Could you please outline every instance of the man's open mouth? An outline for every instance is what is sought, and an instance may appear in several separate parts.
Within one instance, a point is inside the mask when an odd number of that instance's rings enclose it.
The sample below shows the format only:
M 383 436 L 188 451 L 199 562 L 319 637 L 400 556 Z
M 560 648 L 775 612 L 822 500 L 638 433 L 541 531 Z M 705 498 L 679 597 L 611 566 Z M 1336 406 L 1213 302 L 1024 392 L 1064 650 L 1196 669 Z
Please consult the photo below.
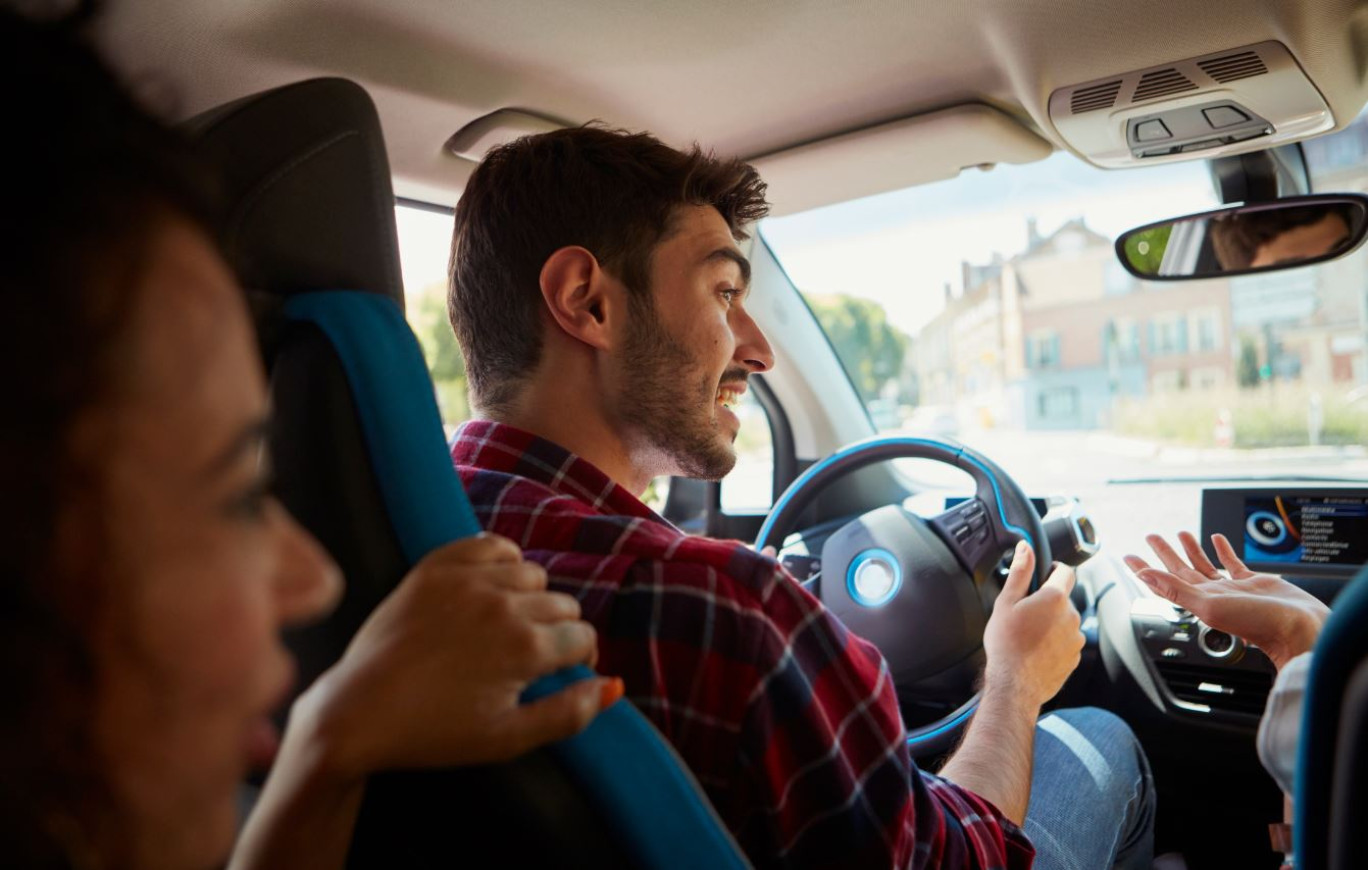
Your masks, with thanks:
M 720 387 L 717 394 L 716 402 L 726 408 L 732 408 L 739 404 L 741 395 L 746 391 L 746 385 L 742 382 L 733 382 L 735 383 L 725 384 Z

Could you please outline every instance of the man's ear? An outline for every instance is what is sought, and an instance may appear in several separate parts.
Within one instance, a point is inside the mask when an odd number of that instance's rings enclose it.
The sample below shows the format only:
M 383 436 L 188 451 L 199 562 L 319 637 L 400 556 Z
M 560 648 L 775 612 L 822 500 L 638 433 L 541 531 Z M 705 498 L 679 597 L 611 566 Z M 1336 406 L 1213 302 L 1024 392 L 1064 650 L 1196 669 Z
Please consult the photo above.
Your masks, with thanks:
M 592 347 L 605 350 L 611 346 L 614 326 L 613 319 L 619 315 L 621 295 L 615 281 L 603 271 L 594 255 L 586 249 L 578 246 L 568 246 L 557 250 L 544 262 L 540 275 L 540 287 L 548 312 L 562 331 Z

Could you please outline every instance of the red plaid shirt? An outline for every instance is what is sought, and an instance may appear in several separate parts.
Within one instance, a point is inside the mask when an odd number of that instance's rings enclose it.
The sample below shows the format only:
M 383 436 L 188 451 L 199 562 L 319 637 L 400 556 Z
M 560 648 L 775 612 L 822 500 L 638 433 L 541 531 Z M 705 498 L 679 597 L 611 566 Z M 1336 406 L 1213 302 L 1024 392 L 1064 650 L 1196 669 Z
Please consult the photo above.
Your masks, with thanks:
M 547 567 L 552 588 L 575 595 L 599 635 L 599 670 L 623 677 L 628 697 L 674 744 L 756 867 L 876 867 L 1027 868 L 1035 852 L 1025 836 L 986 800 L 916 767 L 906 747 L 905 732 L 887 665 L 875 646 L 855 636 L 772 560 L 741 543 L 686 535 L 587 462 L 532 434 L 490 422 L 470 422 L 459 428 L 451 453 L 483 527 L 521 544 L 527 558 Z

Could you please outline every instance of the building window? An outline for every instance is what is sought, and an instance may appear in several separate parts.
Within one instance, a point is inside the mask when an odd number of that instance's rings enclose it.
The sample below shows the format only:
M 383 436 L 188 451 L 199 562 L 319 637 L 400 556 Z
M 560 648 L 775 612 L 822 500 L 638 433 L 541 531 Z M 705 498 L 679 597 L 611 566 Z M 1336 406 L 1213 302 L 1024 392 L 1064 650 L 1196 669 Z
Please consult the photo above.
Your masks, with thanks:
M 1058 367 L 1060 363 L 1060 340 L 1058 334 L 1052 331 L 1039 331 L 1027 336 L 1025 344 L 1026 356 L 1026 364 L 1028 368 L 1035 369 Z
M 1223 333 L 1219 309 L 1211 308 L 1193 312 L 1192 316 L 1193 326 L 1192 330 L 1196 336 L 1196 349 L 1200 352 L 1211 352 L 1220 350 L 1223 343 Z
M 1139 325 L 1131 318 L 1118 318 L 1108 321 L 1103 331 L 1103 359 L 1109 362 L 1125 363 L 1139 361 L 1141 354 Z
M 1073 387 L 1062 387 L 1041 390 L 1037 395 L 1037 409 L 1039 418 L 1045 420 L 1053 420 L 1072 419 L 1078 413 L 1078 390 Z
M 1199 367 L 1192 370 L 1189 377 L 1190 388 L 1197 390 L 1210 390 L 1222 387 L 1225 383 L 1225 371 L 1218 367 Z
M 1187 319 L 1180 313 L 1166 313 L 1156 316 L 1149 324 L 1149 340 L 1151 355 L 1158 356 L 1184 354 L 1188 352 Z
M 1186 372 L 1179 370 L 1168 371 L 1156 372 L 1151 379 L 1152 391 L 1157 394 L 1173 393 L 1187 389 L 1187 379 Z

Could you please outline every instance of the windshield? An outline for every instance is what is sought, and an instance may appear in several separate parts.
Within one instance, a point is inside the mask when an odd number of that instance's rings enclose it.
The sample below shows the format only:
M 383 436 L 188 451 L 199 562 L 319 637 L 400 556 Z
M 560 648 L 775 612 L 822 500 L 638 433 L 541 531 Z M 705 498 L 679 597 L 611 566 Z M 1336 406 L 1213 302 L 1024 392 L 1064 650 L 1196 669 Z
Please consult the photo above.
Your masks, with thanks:
M 1078 495 L 1089 508 L 1158 530 L 1197 526 L 1198 501 L 1143 498 L 1146 489 L 1209 480 L 1269 478 L 1368 478 L 1363 446 L 1368 435 L 1368 248 L 1329 264 L 1270 274 L 1169 284 L 1137 280 L 1120 267 L 1111 245 L 1118 234 L 1139 224 L 1220 206 L 1204 162 L 1183 163 L 1124 171 L 1102 171 L 1062 151 L 1039 163 L 963 173 L 960 178 L 767 221 L 762 233 L 815 313 L 880 432 L 918 433 L 958 439 L 995 459 L 1031 492 Z M 1316 192 L 1368 190 L 1368 127 L 1362 117 L 1344 131 L 1305 144 Z

